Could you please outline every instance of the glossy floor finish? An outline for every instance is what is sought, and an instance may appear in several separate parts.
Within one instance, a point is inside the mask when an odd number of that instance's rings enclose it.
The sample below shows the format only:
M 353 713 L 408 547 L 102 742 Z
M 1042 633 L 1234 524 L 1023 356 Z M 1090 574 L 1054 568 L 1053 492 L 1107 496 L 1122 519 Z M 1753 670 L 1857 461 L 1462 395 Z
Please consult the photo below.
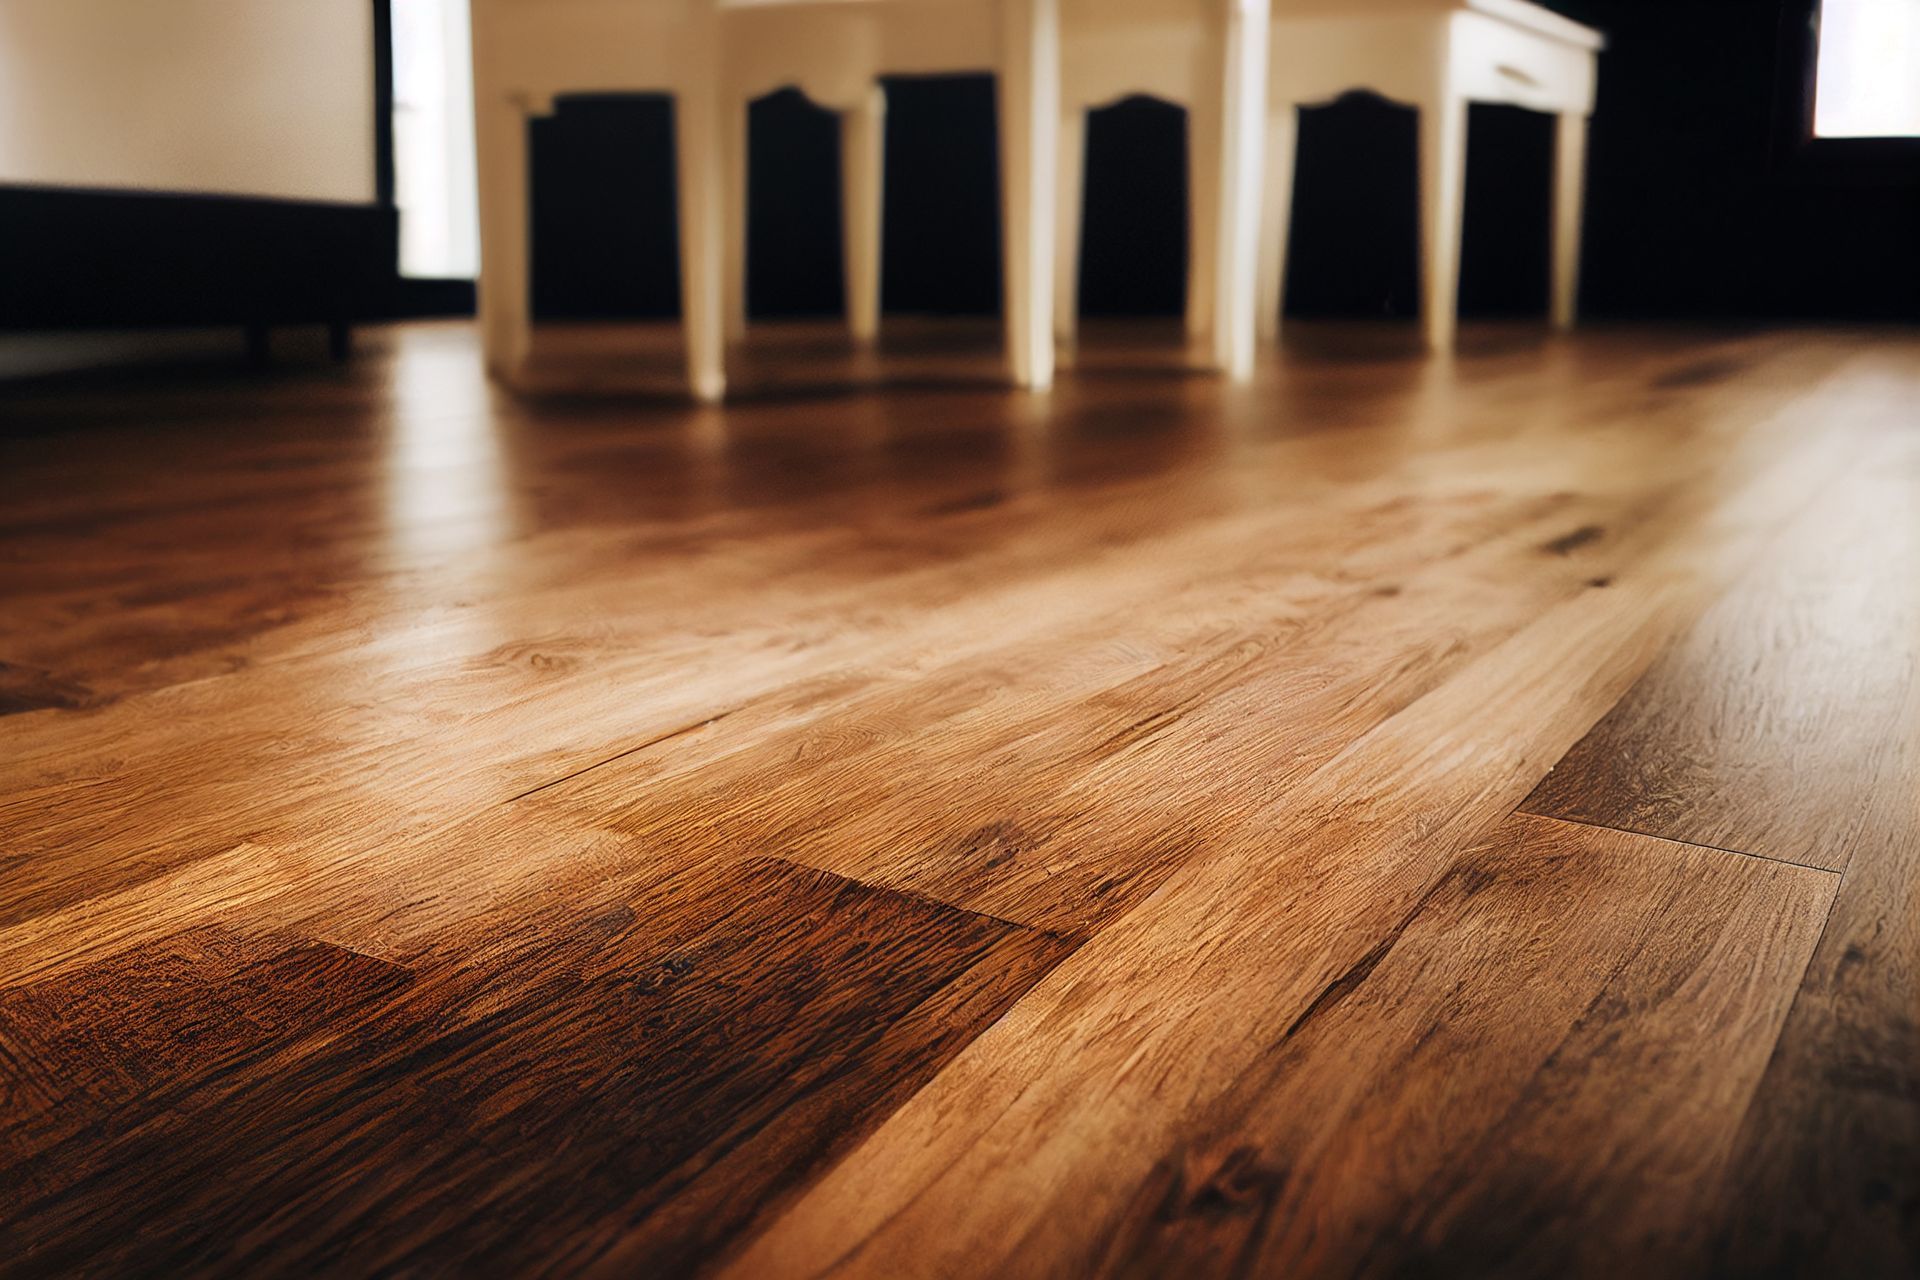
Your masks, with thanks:
M 898 326 L 887 352 L 848 357 L 828 330 L 758 331 L 737 404 L 698 410 L 644 394 L 678 365 L 584 337 L 545 354 L 532 386 L 591 376 L 614 394 L 503 396 L 487 385 L 465 325 L 379 334 L 349 370 L 168 370 L 0 387 L 0 1275 L 1911 1276 L 1920 1259 L 1920 334 L 1591 329 L 1570 340 L 1470 326 L 1454 360 L 1418 356 L 1411 332 L 1298 328 L 1249 389 L 1188 373 L 1152 332 L 1098 333 L 1050 397 L 1002 391 L 988 333 Z

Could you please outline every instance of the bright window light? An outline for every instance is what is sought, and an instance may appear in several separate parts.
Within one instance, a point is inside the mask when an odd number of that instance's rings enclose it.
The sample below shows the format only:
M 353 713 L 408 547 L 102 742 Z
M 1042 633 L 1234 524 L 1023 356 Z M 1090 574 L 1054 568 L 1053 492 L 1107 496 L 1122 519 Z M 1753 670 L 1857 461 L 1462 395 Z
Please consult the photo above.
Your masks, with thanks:
M 478 273 L 477 200 L 468 0 L 391 0 L 392 24 L 395 199 L 400 213 L 400 269 L 403 277 L 473 279 Z
M 1881 137 L 1920 136 L 1920 0 L 1823 0 L 1820 13 L 1814 132 L 1819 137 Z

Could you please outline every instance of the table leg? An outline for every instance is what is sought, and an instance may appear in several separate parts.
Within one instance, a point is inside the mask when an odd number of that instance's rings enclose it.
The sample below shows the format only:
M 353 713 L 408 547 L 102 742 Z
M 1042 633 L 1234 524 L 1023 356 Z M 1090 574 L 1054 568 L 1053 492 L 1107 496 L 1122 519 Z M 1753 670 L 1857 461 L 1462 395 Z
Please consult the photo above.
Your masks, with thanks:
M 1565 331 L 1573 326 L 1576 317 L 1581 250 L 1588 119 L 1584 114 L 1564 113 L 1557 116 L 1553 209 L 1552 320 L 1555 327 Z
M 1001 0 L 999 86 L 1004 234 L 1004 301 L 1010 369 L 1015 385 L 1036 390 L 1050 388 L 1054 373 L 1053 287 L 1060 110 L 1059 0 Z
M 1464 99 L 1445 93 L 1421 105 L 1420 140 L 1422 253 L 1424 274 L 1422 305 L 1428 346 L 1435 351 L 1450 350 L 1456 333 L 1464 187 L 1467 105 Z
M 856 342 L 871 342 L 877 337 L 881 311 L 886 97 L 884 88 L 875 83 L 863 103 L 843 113 L 841 120 L 845 283 L 849 329 Z

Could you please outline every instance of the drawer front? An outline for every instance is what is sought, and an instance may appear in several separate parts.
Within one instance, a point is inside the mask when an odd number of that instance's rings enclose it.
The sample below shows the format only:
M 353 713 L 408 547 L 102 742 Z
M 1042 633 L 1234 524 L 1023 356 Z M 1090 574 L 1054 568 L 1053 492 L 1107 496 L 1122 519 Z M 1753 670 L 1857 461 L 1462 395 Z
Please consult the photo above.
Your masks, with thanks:
M 1452 53 L 1454 74 L 1461 89 L 1471 100 L 1515 105 L 1540 110 L 1585 113 L 1592 110 L 1596 64 L 1592 52 L 1476 14 L 1463 14 L 1455 19 Z

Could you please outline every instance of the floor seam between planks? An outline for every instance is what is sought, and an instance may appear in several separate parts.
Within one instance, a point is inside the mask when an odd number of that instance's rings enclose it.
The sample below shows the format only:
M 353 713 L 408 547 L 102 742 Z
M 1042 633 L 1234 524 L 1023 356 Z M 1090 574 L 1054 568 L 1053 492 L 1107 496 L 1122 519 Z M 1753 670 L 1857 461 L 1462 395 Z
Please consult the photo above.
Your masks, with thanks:
M 687 724 L 653 737 L 634 746 L 530 788 L 506 799 L 502 804 L 512 804 L 536 794 L 576 779 L 586 774 L 664 743 L 704 729 L 730 716 L 738 708 L 730 708 L 699 721 Z
M 1629 834 L 1670 844 L 1699 849 L 1817 872 L 1837 878 L 1843 875 L 1841 871 L 1787 859 L 1749 851 L 1699 843 L 1627 827 L 1589 821 L 1528 809 L 1523 806 L 1514 811 L 1530 818 L 1570 825 Z
M 906 898 L 946 912 L 953 912 L 992 922 L 1020 932 L 1047 937 L 1070 945 L 1076 950 L 1090 939 L 1092 933 L 1082 930 L 1065 930 L 1016 920 L 943 899 L 913 888 L 871 880 L 803 862 L 781 854 L 763 854 L 763 859 L 810 874 L 821 875 L 874 892 Z

